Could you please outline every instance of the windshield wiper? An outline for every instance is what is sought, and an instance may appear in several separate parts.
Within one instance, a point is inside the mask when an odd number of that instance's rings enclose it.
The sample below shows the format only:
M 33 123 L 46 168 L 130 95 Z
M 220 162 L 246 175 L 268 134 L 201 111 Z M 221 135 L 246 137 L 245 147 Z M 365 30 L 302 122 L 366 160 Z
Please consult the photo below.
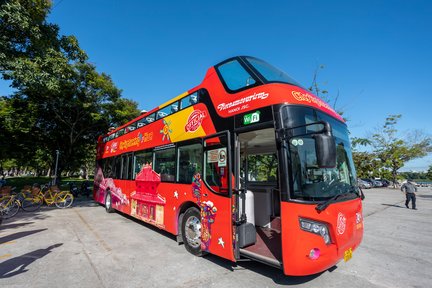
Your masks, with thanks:
M 359 193 L 356 190 L 354 186 L 351 186 L 349 190 L 347 192 L 340 194 L 335 195 L 326 201 L 317 205 L 315 208 L 318 212 L 319 213 L 320 213 L 324 210 L 331 204 L 336 202 L 336 200 L 342 197 L 345 197 L 351 194 L 355 194 L 358 197 L 360 197 Z

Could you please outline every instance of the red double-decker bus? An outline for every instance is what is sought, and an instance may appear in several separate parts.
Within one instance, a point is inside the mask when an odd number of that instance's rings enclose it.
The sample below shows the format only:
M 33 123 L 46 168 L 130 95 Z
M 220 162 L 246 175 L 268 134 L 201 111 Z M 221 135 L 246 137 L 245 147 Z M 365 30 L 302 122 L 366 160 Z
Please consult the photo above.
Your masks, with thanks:
M 283 269 L 285 275 L 307 275 L 324 271 L 342 260 L 348 261 L 360 243 L 363 235 L 362 194 L 357 185 L 347 127 L 342 118 L 327 104 L 297 83 L 285 73 L 257 58 L 241 56 L 228 59 L 210 68 L 201 84 L 99 138 L 97 149 L 97 167 L 95 177 L 94 200 L 104 205 L 108 212 L 118 210 L 174 234 L 188 251 L 196 255 L 211 253 L 235 262 L 243 258 L 248 258 Z

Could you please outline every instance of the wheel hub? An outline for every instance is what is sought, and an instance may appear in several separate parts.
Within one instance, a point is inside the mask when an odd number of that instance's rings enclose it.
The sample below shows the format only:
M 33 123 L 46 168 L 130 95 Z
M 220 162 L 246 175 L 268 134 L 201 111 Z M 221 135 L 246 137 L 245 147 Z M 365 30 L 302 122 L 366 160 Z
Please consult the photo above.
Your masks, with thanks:
M 193 248 L 197 248 L 200 246 L 201 242 L 201 224 L 200 219 L 194 216 L 192 216 L 187 219 L 185 227 L 185 235 L 188 242 Z
M 108 209 L 111 208 L 111 197 L 109 193 L 106 197 L 106 206 Z

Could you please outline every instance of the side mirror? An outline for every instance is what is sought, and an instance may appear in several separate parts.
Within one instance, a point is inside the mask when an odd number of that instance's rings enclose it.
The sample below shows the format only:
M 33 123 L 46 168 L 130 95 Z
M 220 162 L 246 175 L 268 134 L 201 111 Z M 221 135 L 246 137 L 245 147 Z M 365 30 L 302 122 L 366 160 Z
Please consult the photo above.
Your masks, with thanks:
M 336 165 L 336 147 L 334 137 L 325 133 L 321 133 L 323 134 L 318 134 L 314 135 L 317 160 L 317 163 L 320 168 L 334 168 Z

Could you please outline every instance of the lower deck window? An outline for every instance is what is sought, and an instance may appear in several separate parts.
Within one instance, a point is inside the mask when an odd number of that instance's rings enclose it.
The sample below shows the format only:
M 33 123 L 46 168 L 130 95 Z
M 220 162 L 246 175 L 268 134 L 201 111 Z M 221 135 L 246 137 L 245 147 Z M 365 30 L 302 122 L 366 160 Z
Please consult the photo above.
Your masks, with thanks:
M 175 148 L 170 148 L 172 149 L 168 149 L 155 152 L 155 159 L 154 170 L 155 172 L 160 174 L 162 183 L 163 182 L 170 182 L 175 181 Z

